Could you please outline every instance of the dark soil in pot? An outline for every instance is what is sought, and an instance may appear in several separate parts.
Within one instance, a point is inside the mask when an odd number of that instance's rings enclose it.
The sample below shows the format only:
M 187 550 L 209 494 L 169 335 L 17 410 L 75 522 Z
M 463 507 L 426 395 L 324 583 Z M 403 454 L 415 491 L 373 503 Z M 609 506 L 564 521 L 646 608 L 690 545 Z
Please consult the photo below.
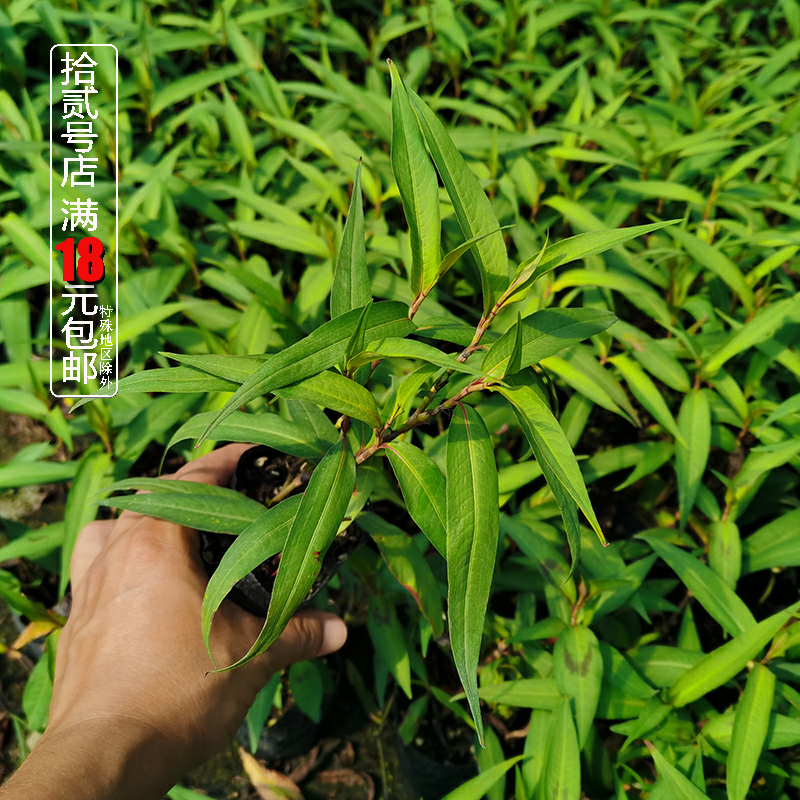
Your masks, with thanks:
M 374 731 L 347 680 L 343 678 L 345 660 L 352 660 L 368 685 L 372 676 L 371 647 L 365 629 L 353 629 L 344 650 L 328 659 L 336 685 L 335 692 L 324 696 L 321 723 L 315 723 L 291 703 L 263 730 L 256 756 L 272 764 L 283 763 L 307 753 L 318 741 L 332 738 L 357 742 L 364 738 L 362 751 L 375 749 Z M 473 734 L 448 711 L 433 700 L 412 744 L 407 745 L 392 731 L 401 721 L 406 703 L 397 704 L 384 733 L 385 756 L 395 765 L 390 783 L 403 794 L 436 800 L 478 773 L 472 750 Z M 230 486 L 266 506 L 278 495 L 283 499 L 303 491 L 311 475 L 306 460 L 288 456 L 264 445 L 249 449 L 240 459 Z M 277 555 L 262 564 L 237 584 L 229 597 L 251 613 L 262 617 L 266 615 L 281 555 Z M 369 539 L 354 523 L 337 536 L 323 558 L 319 575 L 304 604 L 320 591 L 350 554 Z M 235 537 L 201 531 L 201 555 L 210 576 Z M 432 647 L 427 660 L 436 684 L 456 687 L 458 683 L 452 664 L 438 648 Z M 245 741 L 245 728 L 239 732 L 240 743 Z M 367 767 L 375 779 L 380 774 Z
M 240 459 L 232 477 L 230 487 L 267 507 L 277 498 L 284 499 L 304 491 L 311 474 L 310 464 L 304 459 L 289 456 L 266 446 L 256 446 L 245 452 Z M 260 565 L 236 584 L 228 597 L 253 615 L 266 617 L 275 578 L 280 562 L 280 553 Z M 354 550 L 366 541 L 367 537 L 355 524 L 352 524 L 335 538 L 323 558 L 319 574 L 303 605 L 307 603 L 324 587 L 339 567 Z M 235 539 L 227 534 L 200 532 L 202 559 L 210 577 Z

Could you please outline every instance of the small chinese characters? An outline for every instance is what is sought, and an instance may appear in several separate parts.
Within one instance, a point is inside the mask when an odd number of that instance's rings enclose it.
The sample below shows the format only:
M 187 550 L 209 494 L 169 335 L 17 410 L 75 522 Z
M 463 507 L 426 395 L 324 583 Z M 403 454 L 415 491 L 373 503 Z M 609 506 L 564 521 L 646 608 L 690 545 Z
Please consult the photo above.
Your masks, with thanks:
M 115 383 L 115 307 L 101 303 L 98 287 L 105 275 L 103 256 L 105 247 L 99 238 L 84 235 L 98 231 L 99 202 L 93 197 L 99 160 L 94 151 L 101 125 L 100 110 L 108 107 L 99 103 L 99 91 L 95 84 L 97 61 L 84 49 L 85 45 L 58 59 L 61 77 L 57 76 L 58 66 L 51 74 L 51 79 L 59 82 L 62 89 L 62 125 L 66 125 L 66 132 L 51 131 L 51 148 L 57 136 L 74 151 L 63 158 L 61 188 L 78 189 L 77 193 L 60 192 L 54 182 L 52 189 L 51 215 L 61 212 L 61 230 L 75 234 L 55 247 L 62 255 L 63 288 L 61 308 L 53 310 L 53 335 L 58 330 L 68 353 L 62 360 L 60 377 L 63 383 L 85 385 L 96 380 L 101 392 Z M 74 396 L 75 388 L 66 387 L 67 396 Z M 116 303 L 115 287 L 109 287 L 113 292 L 112 297 Z M 53 223 L 58 226 L 58 221 L 51 216 Z
M 93 68 L 98 64 L 84 51 L 76 60 L 68 54 L 62 60 L 65 66 L 60 72 L 66 76 L 61 85 L 68 88 L 63 89 L 63 110 L 62 119 L 67 120 L 77 118 L 75 122 L 67 122 L 67 132 L 61 135 L 70 144 L 82 144 L 83 148 L 75 148 L 76 156 L 64 159 L 62 187 L 66 186 L 68 178 L 70 187 L 83 186 L 94 187 L 94 176 L 97 166 L 98 158 L 84 155 L 92 149 L 93 141 L 97 136 L 93 129 L 93 122 L 97 119 L 99 111 L 91 109 L 90 96 L 97 93 L 94 83 L 95 74 Z
M 91 318 L 98 314 L 97 295 L 93 290 L 94 286 L 80 286 L 68 285 L 64 288 L 83 291 L 62 294 L 62 299 L 70 299 L 69 308 L 60 314 L 69 318 L 60 330 L 64 335 L 70 355 L 62 360 L 62 378 L 64 382 L 72 381 L 85 384 L 89 379 L 96 379 L 98 375 L 95 363 L 98 355 L 94 352 L 98 343 L 94 335 L 95 320 Z

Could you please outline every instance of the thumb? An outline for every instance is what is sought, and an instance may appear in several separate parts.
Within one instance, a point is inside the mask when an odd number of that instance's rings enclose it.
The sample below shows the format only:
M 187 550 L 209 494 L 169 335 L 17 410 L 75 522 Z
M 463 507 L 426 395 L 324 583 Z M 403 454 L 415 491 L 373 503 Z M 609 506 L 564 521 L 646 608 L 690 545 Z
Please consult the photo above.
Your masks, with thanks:
M 313 610 L 299 612 L 294 616 L 281 636 L 267 651 L 271 669 L 280 670 L 293 663 L 313 659 L 339 650 L 345 643 L 347 636 L 347 628 L 343 620 L 331 613 Z

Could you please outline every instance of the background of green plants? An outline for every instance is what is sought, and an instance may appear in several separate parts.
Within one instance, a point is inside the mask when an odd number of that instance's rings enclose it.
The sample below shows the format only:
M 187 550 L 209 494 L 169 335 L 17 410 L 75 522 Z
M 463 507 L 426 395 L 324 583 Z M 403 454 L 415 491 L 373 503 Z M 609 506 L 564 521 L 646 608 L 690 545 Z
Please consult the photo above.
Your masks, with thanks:
M 69 3 L 0 2 L 0 332 L 5 359 L 0 368 L 0 514 L 8 543 L 1 548 L 0 592 L 7 604 L 2 672 L 6 771 L 45 724 L 55 635 L 31 674 L 33 651 L 13 649 L 12 610 L 32 637 L 58 624 L 59 572 L 80 527 L 98 511 L 87 501 L 114 478 L 155 473 L 166 442 L 191 415 L 219 409 L 229 395 L 219 392 L 156 396 L 132 393 L 70 411 L 48 395 L 48 251 L 47 52 L 55 41 L 113 42 L 120 50 L 120 308 L 123 375 L 171 363 L 158 352 L 240 354 L 278 351 L 323 323 L 356 162 L 362 156 L 368 264 L 376 297 L 411 302 L 407 230 L 390 163 L 391 124 L 387 56 L 440 117 L 489 195 L 515 264 L 570 234 L 682 218 L 686 222 L 560 269 L 535 285 L 524 313 L 565 305 L 612 310 L 621 321 L 590 341 L 541 362 L 554 387 L 561 424 L 579 456 L 594 507 L 611 545 L 604 550 L 587 528 L 581 562 L 571 579 L 559 510 L 534 463 L 516 464 L 525 449 L 516 419 L 489 396 L 477 406 L 495 440 L 502 506 L 500 559 L 487 618 L 479 684 L 486 714 L 487 748 L 477 753 L 482 777 L 459 796 L 520 797 L 791 797 L 800 785 L 800 633 L 783 610 L 798 601 L 800 421 L 800 304 L 798 290 L 800 143 L 800 4 L 634 2 L 244 4 Z M 387 744 L 396 731 L 409 743 L 433 719 L 473 741 L 464 702 L 451 700 L 459 685 L 438 664 L 438 644 L 408 640 L 417 605 L 370 550 L 328 592 L 380 645 L 373 676 L 356 690 L 370 716 L 357 751 L 374 753 L 371 764 L 356 761 L 390 797 L 405 797 Z M 453 315 L 474 325 L 482 312 L 477 271 L 467 256 L 448 273 L 414 319 Z M 317 716 L 333 667 L 290 669 L 276 698 Z M 360 572 L 374 572 L 379 594 L 396 613 L 384 628 L 365 617 Z M 250 790 L 203 772 L 191 785 L 246 798 Z M 443 250 L 464 241 L 442 189 Z M 109 240 L 114 184 L 103 185 L 100 239 Z M 435 430 L 421 442 L 435 461 L 444 452 Z M 258 729 L 273 698 L 264 698 L 249 722 Z M 113 142 L 98 141 L 110 177 Z M 185 441 L 169 452 L 189 457 Z M 358 671 L 337 665 L 348 681 Z M 515 322 L 498 317 L 499 332 Z

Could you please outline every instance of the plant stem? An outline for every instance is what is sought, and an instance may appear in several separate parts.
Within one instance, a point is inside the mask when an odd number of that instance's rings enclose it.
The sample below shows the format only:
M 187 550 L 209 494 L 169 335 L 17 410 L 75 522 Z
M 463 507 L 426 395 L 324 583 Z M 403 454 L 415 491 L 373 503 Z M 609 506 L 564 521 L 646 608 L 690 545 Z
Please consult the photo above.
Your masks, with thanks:
M 446 399 L 430 412 L 421 410 L 422 405 L 406 423 L 396 430 L 387 431 L 383 430 L 379 431 L 375 442 L 367 448 L 356 455 L 356 463 L 360 464 L 376 453 L 381 447 L 395 439 L 459 403 L 469 394 L 487 388 L 482 378 L 478 379 L 459 392 L 452 398 Z
M 303 465 L 299 474 L 292 480 L 287 482 L 275 496 L 270 501 L 269 505 L 273 506 L 290 495 L 292 491 L 301 485 L 303 472 L 306 465 Z
M 500 298 L 487 315 L 482 316 L 472 341 L 462 352 L 457 359 L 460 363 L 465 362 L 469 356 L 473 354 L 480 346 L 481 339 L 492 323 L 506 301 L 513 287 L 513 285 Z

